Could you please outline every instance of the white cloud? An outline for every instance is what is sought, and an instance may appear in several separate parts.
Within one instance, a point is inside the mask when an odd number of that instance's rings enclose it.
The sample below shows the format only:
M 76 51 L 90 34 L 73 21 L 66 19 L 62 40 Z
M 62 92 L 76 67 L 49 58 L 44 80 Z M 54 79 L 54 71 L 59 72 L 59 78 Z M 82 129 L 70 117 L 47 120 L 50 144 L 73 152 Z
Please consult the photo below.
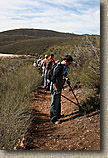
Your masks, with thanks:
M 96 34 L 100 34 L 100 13 L 99 2 L 98 0 L 94 0 L 92 5 L 90 4 L 91 0 L 55 0 L 22 0 L 5 0 L 1 2 L 0 3 L 0 18 L 1 20 L 0 31 L 2 31 L 19 28 L 29 28 L 48 29 L 63 32 L 72 32 L 81 34 L 85 33 Z

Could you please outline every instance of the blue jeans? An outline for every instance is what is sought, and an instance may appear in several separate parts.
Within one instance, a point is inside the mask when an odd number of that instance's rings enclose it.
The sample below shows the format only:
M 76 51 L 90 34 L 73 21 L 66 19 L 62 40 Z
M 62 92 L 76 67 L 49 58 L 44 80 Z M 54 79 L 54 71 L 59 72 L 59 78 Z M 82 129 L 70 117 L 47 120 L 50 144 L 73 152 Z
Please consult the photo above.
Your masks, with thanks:
M 53 123 L 59 119 L 61 114 L 61 93 L 59 94 L 55 94 L 54 92 L 54 88 L 52 88 L 51 91 L 52 97 L 51 101 L 50 114 L 50 121 L 54 122 Z
M 50 91 L 50 86 L 51 82 L 48 78 L 47 80 L 48 84 L 48 88 Z
M 47 85 L 47 72 L 49 71 L 45 70 L 44 75 L 44 87 L 48 86 Z

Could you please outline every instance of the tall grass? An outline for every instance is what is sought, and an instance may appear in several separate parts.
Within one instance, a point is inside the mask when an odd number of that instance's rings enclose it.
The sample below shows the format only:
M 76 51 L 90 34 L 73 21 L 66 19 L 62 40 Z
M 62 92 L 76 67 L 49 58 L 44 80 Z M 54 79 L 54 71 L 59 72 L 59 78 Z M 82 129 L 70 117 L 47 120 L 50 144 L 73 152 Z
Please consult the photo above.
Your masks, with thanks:
M 12 150 L 20 137 L 22 135 L 26 133 L 29 126 L 31 122 L 30 118 L 31 114 L 30 105 L 31 98 L 32 96 L 30 95 L 32 91 L 38 87 L 41 83 L 41 77 L 35 67 L 33 67 L 31 63 L 20 59 L 20 60 L 13 59 L 11 62 L 9 60 L 5 61 L 7 60 L 0 62 L 2 63 L 0 68 L 3 70 L 1 75 L 0 84 L 1 85 L 0 94 L 1 98 L 0 99 L 0 149 L 5 149 Z M 8 65 L 8 68 L 5 67 Z

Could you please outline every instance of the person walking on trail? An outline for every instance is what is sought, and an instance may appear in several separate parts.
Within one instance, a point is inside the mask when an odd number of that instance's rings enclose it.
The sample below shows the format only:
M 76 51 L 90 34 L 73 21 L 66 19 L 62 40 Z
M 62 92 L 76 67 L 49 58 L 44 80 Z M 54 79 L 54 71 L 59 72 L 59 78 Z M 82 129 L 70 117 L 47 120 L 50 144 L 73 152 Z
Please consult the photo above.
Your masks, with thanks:
M 33 66 L 37 67 L 37 63 L 38 62 L 34 61 Z
M 50 81 L 48 79 L 48 88 L 47 85 L 47 77 L 48 69 L 49 71 L 54 63 L 55 65 L 55 62 L 53 58 L 54 58 L 54 54 L 51 54 L 49 58 L 44 61 L 43 66 L 45 66 L 44 80 L 44 88 L 47 90 L 51 89 L 50 88 Z
M 41 67 L 41 59 L 42 61 L 41 55 L 37 61 L 37 66 L 40 67 Z
M 43 65 L 44 61 L 48 58 L 48 55 L 46 54 L 44 59 L 43 59 L 41 63 L 42 67 L 42 76 L 44 76 L 45 72 L 45 65 Z
M 47 64 L 49 64 L 48 69 L 47 75 L 48 73 L 52 67 L 55 63 L 55 60 L 52 58 L 54 58 L 54 54 L 51 54 L 49 58 L 48 59 L 49 63 Z M 50 91 L 50 85 L 51 81 L 48 79 L 47 78 L 48 86 L 46 90 L 49 91 Z
M 69 66 L 72 63 L 73 59 L 70 55 L 66 55 L 61 63 L 58 63 L 56 67 L 54 68 L 52 77 L 51 78 L 51 91 L 52 97 L 50 111 L 50 120 L 53 124 L 57 124 L 61 123 L 60 120 L 57 119 L 60 119 L 62 117 L 61 112 L 61 92 L 63 88 L 64 80 L 65 79 L 63 79 L 69 69 L 68 65 Z

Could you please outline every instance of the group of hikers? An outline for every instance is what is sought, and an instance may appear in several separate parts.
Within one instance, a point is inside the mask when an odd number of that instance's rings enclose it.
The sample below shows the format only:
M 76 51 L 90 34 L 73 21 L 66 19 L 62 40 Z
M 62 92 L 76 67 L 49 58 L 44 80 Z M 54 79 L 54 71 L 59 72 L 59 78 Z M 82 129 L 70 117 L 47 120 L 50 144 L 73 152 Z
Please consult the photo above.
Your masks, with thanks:
M 46 90 L 51 92 L 52 97 L 51 101 L 50 114 L 50 121 L 54 124 L 59 124 L 62 122 L 59 120 L 62 116 L 63 118 L 63 115 L 61 115 L 61 92 L 63 88 L 63 86 L 66 80 L 68 80 L 69 83 L 69 79 L 70 78 L 66 77 L 69 70 L 69 66 L 72 62 L 73 60 L 72 56 L 68 55 L 65 56 L 61 62 L 57 61 L 55 62 L 54 58 L 54 54 L 50 54 L 49 58 L 48 55 L 45 55 L 45 59 L 42 60 L 41 58 L 37 60 L 37 64 L 33 66 L 37 66 L 40 62 L 40 66 L 42 69 L 42 73 L 44 80 L 44 87 Z

